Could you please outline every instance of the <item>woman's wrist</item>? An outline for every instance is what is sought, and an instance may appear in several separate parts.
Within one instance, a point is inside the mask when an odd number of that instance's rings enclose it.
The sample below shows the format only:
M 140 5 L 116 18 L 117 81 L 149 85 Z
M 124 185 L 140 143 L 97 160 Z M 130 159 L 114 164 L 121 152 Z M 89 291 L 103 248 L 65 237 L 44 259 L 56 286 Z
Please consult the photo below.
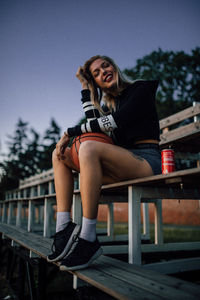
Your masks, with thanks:
M 65 136 L 68 137 L 68 128 L 64 133 Z

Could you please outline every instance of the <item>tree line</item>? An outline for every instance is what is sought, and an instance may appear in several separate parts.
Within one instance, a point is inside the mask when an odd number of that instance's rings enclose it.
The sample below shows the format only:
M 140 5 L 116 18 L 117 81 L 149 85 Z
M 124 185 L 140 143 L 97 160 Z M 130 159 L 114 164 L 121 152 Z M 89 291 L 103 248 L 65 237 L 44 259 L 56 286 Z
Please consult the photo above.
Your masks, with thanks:
M 46 129 L 44 135 L 42 136 L 33 128 L 29 126 L 29 123 L 19 119 L 16 125 L 16 128 L 13 135 L 8 135 L 8 153 L 4 159 L 0 164 L 1 173 L 0 186 L 0 196 L 2 200 L 5 190 L 15 189 L 18 185 L 20 179 L 23 179 L 39 173 L 52 167 L 52 161 L 51 156 L 57 142 L 61 136 L 61 129 L 55 120 L 51 119 L 49 128 Z
M 188 54 L 183 51 L 173 52 L 175 51 L 164 51 L 160 48 L 156 51 L 154 51 L 140 59 L 136 60 L 136 65 L 132 68 L 123 70 L 123 73 L 131 80 L 141 79 L 152 80 L 159 80 L 159 86 L 157 94 L 157 102 L 156 102 L 159 118 L 160 119 L 177 112 L 190 106 L 193 101 L 200 101 L 200 47 L 197 47 Z M 50 120 L 50 125 L 42 136 L 29 126 L 28 122 L 19 119 L 14 134 L 8 137 L 8 142 L 9 150 L 8 154 L 2 163 L 0 163 L 1 172 L 0 176 L 0 198 L 3 200 L 4 192 L 17 187 L 20 180 L 39 173 L 52 167 L 51 158 L 52 152 L 56 144 L 60 137 L 61 129 L 54 119 Z M 84 117 L 79 123 L 84 122 Z

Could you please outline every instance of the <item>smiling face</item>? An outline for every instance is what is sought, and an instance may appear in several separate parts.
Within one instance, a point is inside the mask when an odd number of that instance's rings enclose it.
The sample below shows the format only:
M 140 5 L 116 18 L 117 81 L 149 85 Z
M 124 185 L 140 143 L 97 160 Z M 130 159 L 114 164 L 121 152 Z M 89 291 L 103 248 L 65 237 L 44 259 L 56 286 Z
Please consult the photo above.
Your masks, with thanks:
M 98 58 L 100 59 L 96 59 L 90 66 L 90 71 L 97 85 L 103 90 L 112 89 L 116 86 L 117 82 L 117 74 L 115 69 L 112 64 L 107 61 L 104 59 Z

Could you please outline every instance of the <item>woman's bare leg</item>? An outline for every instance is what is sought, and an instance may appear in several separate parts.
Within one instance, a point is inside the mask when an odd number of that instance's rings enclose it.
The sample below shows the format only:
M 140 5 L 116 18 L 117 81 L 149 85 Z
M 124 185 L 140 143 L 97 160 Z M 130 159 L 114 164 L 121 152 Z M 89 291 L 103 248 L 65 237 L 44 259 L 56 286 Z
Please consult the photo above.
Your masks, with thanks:
M 71 210 L 73 194 L 74 184 L 73 176 L 72 171 L 66 164 L 67 155 L 66 154 L 66 159 L 60 160 L 58 158 L 56 154 L 56 150 L 54 150 L 52 158 L 54 173 L 54 178 L 56 195 L 57 207 L 57 212 L 70 212 Z
M 89 219 L 93 219 L 97 218 L 98 205 L 100 190 L 101 190 L 102 180 L 103 176 L 101 163 L 99 159 L 98 155 L 94 155 L 90 152 L 93 152 L 91 148 L 86 146 L 90 144 L 84 142 L 81 146 L 79 152 L 80 174 L 80 186 L 82 202 L 83 210 L 83 216 Z
M 122 148 L 113 145 L 101 143 L 94 141 L 86 141 L 80 145 L 79 153 L 80 173 L 81 187 L 80 185 L 83 211 L 83 222 L 80 237 L 77 241 L 76 247 L 72 251 L 62 262 L 60 266 L 60 270 L 74 270 L 87 267 L 98 257 L 102 254 L 102 250 L 98 241 L 96 238 L 96 223 L 99 197 L 102 184 L 105 183 L 114 182 L 131 178 L 152 175 L 153 173 L 151 167 L 145 160 L 135 157 L 128 151 Z
M 48 255 L 47 260 L 51 262 L 61 261 L 66 255 L 70 250 L 73 243 L 73 236 L 79 234 L 80 230 L 80 226 L 72 222 L 71 221 L 71 210 L 73 193 L 74 183 L 72 171 L 71 167 L 70 154 L 69 148 L 65 150 L 64 155 L 60 158 L 58 158 L 56 148 L 54 151 L 52 157 L 54 173 L 54 178 L 56 194 L 57 206 L 56 231 L 53 244 L 52 253 Z
M 93 141 L 86 141 L 82 143 L 79 151 L 80 173 L 80 183 L 83 211 L 83 216 L 89 219 L 93 219 L 97 218 L 98 207 L 98 203 L 100 194 L 101 187 L 103 183 L 110 183 L 119 181 L 124 180 L 153 175 L 153 172 L 150 166 L 146 160 L 139 158 L 135 156 L 127 150 L 120 147 L 115 146 L 108 144 L 101 143 Z

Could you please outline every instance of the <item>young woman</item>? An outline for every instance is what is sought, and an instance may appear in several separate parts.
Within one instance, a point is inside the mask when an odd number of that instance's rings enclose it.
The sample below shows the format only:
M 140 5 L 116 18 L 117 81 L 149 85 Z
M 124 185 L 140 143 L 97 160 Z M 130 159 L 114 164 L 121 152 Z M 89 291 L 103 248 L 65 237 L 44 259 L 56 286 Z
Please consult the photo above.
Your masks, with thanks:
M 48 261 L 61 261 L 60 270 L 74 270 L 84 268 L 90 265 L 103 252 L 96 236 L 96 227 L 99 198 L 102 184 L 111 183 L 134 178 L 148 176 L 161 173 L 161 165 L 159 145 L 159 124 L 155 106 L 155 95 L 159 81 L 152 81 L 138 80 L 132 83 L 124 79 L 120 70 L 111 58 L 97 55 L 88 60 L 83 67 L 79 68 L 76 75 L 82 86 L 82 104 L 87 119 L 86 123 L 72 128 L 68 128 L 58 143 L 53 154 L 53 163 L 57 205 L 57 217 L 56 232 L 53 244 L 54 248 L 53 253 L 48 256 Z M 81 144 L 79 152 L 80 174 L 80 185 L 83 213 L 82 228 L 71 221 L 70 215 L 74 185 L 73 180 L 72 169 L 76 169 L 70 157 L 70 150 L 67 146 L 70 138 L 88 132 L 102 132 L 112 136 L 115 145 L 102 143 L 95 141 L 86 141 Z M 104 101 L 104 106 L 101 106 L 101 101 Z

